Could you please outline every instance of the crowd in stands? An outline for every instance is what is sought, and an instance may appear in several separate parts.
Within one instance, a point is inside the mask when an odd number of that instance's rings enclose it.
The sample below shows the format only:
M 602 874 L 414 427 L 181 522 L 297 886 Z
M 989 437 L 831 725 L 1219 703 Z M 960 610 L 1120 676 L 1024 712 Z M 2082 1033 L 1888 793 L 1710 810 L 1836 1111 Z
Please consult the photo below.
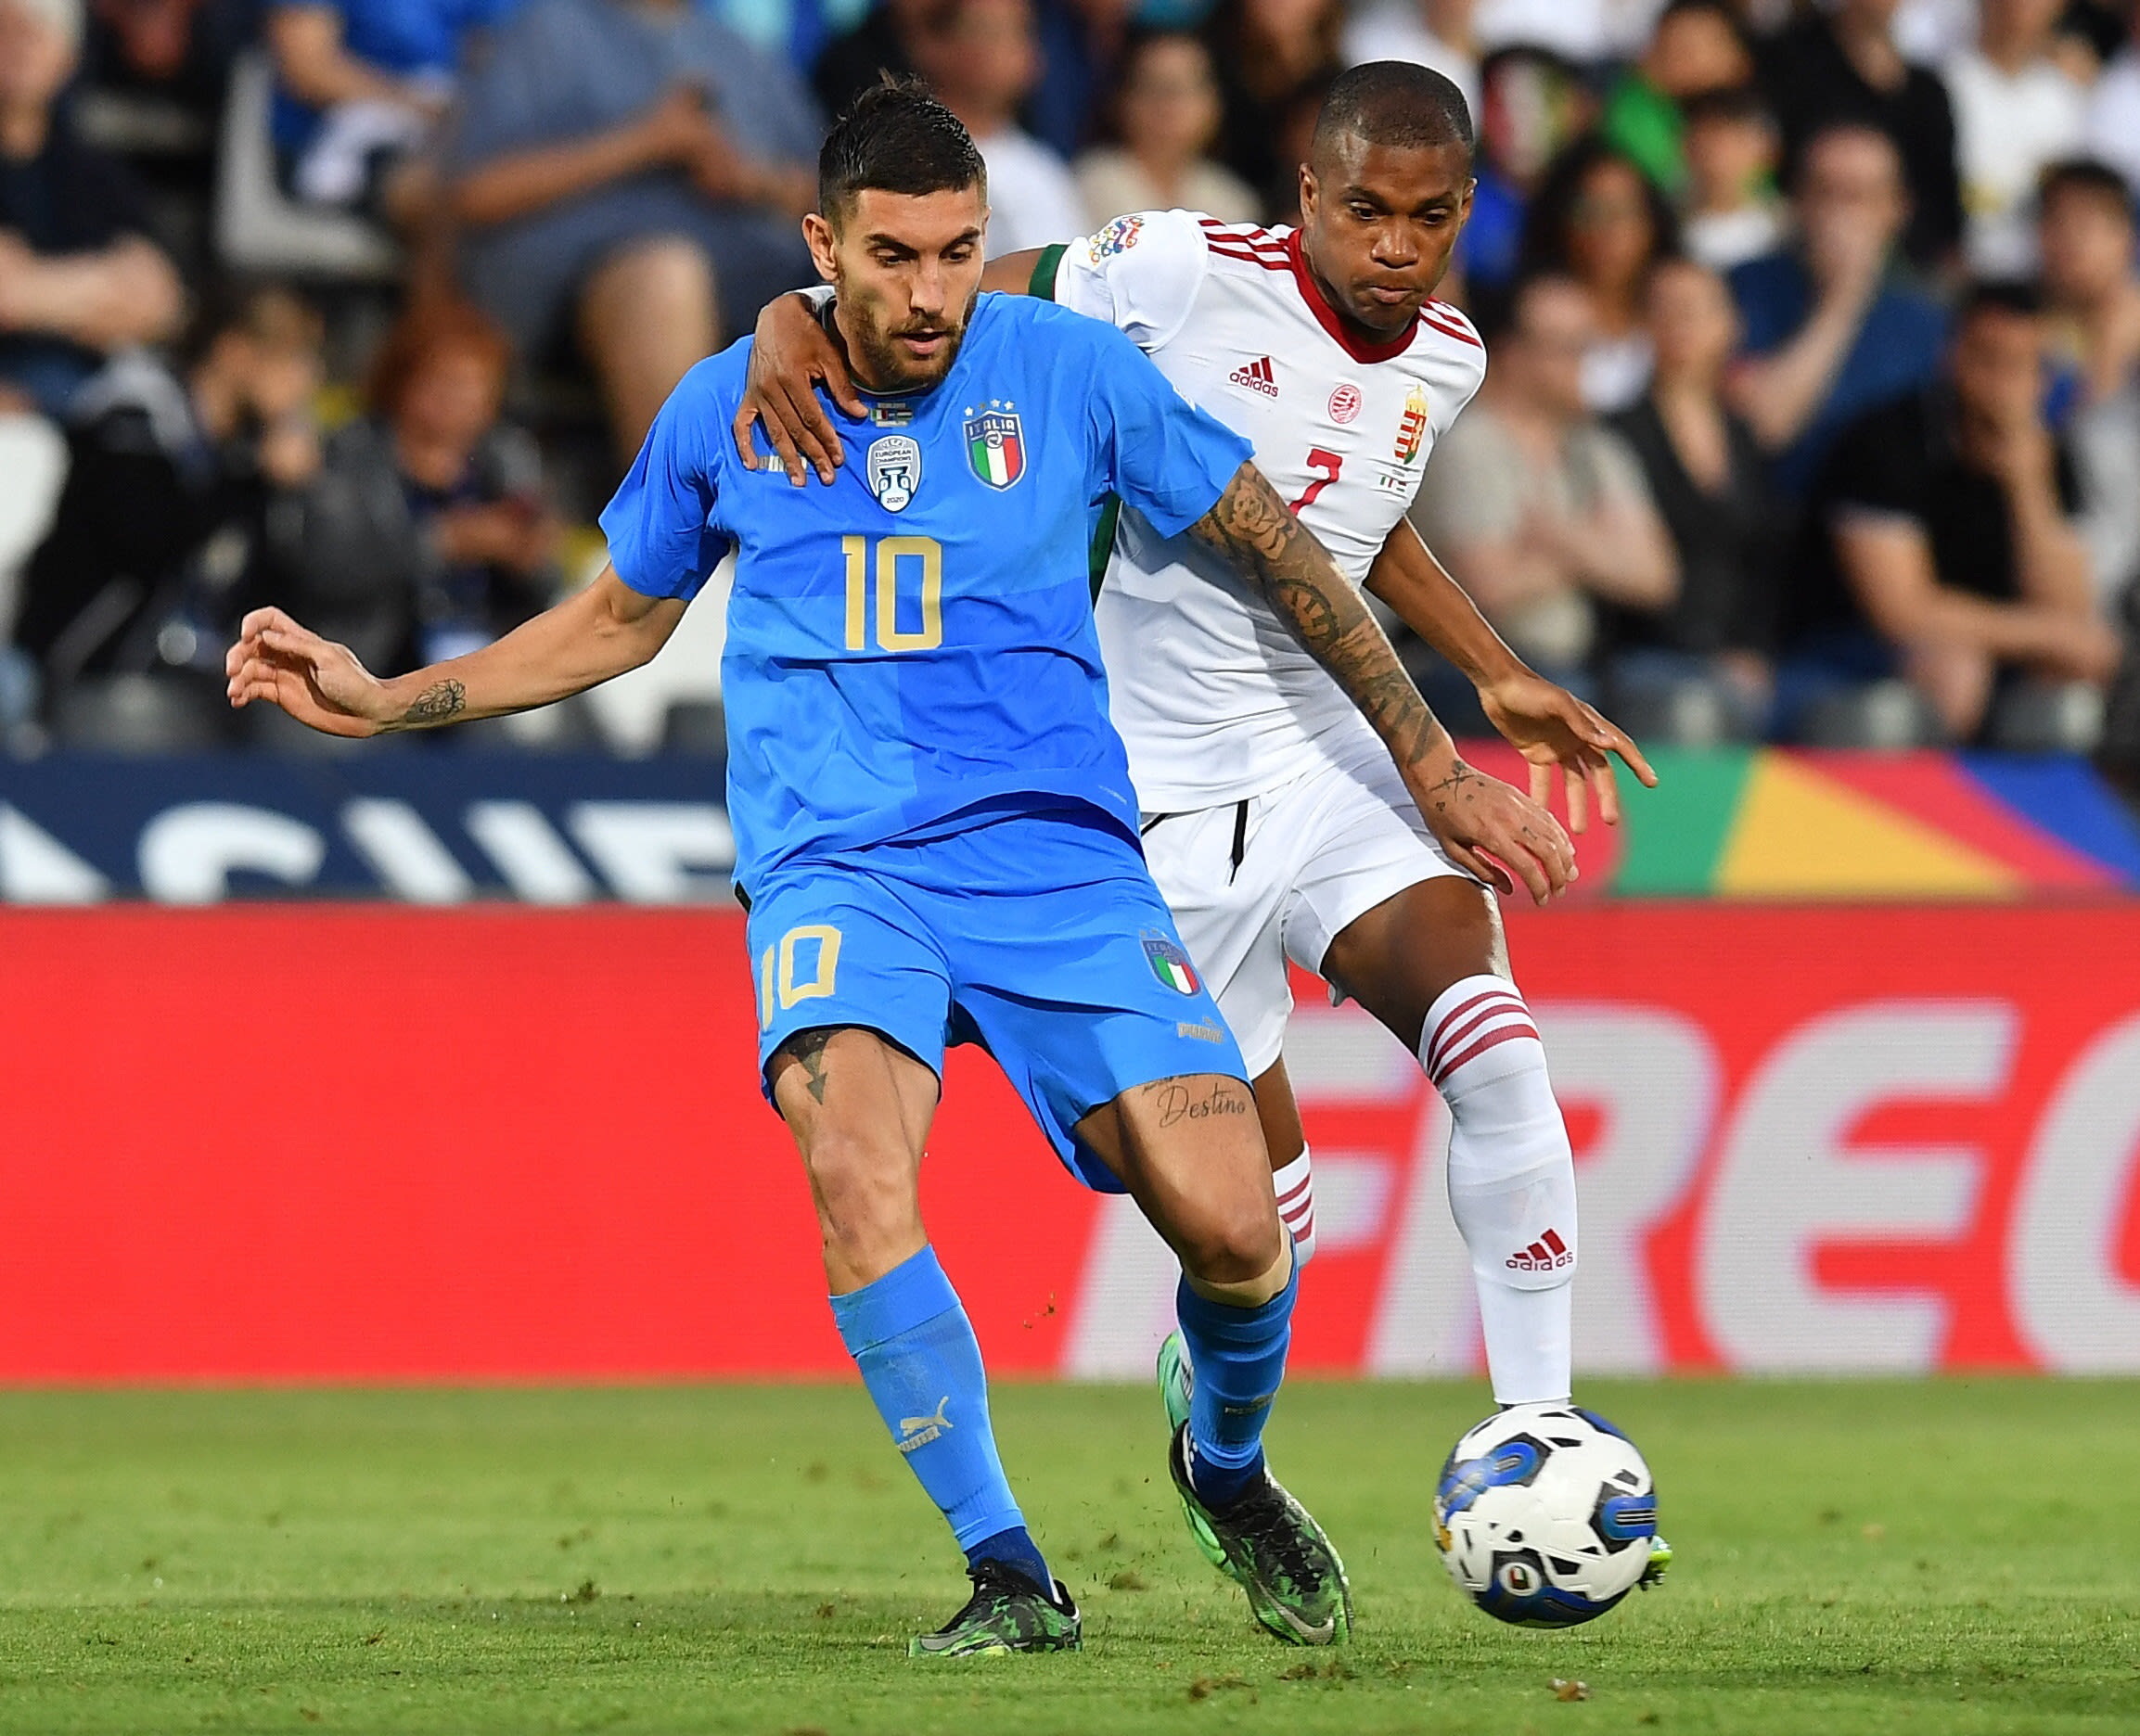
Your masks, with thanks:
M 584 576 L 585 526 L 683 371 L 749 327 L 765 300 L 813 276 L 800 236 L 825 119 L 888 70 L 924 77 L 973 132 L 990 168 L 993 253 L 1059 242 L 1134 209 L 1184 205 L 1237 222 L 1291 222 L 1307 137 L 1331 78 L 1362 59 L 1410 58 L 1446 72 L 1473 105 L 1479 187 L 1446 295 L 1471 310 L 1493 355 L 1485 389 L 1436 451 L 1414 517 L 1429 544 L 1524 657 L 1660 739 L 2089 747 L 2140 763 L 2140 4 L 2104 0 L 0 0 L 0 744 L 199 745 L 281 733 L 219 708 L 220 651 L 246 606 L 276 601 L 386 671 L 481 644 Z M 1481 727 L 1463 683 L 1407 643 L 1421 683 L 1457 727 Z

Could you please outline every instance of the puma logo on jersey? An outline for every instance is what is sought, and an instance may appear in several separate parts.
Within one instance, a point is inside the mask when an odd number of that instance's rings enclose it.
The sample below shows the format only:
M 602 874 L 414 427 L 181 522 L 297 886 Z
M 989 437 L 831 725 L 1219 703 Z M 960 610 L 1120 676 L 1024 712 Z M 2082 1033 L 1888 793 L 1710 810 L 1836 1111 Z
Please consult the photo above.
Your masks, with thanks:
M 1255 390 L 1275 400 L 1279 394 L 1271 358 L 1265 355 L 1237 369 L 1229 376 L 1232 383 Z

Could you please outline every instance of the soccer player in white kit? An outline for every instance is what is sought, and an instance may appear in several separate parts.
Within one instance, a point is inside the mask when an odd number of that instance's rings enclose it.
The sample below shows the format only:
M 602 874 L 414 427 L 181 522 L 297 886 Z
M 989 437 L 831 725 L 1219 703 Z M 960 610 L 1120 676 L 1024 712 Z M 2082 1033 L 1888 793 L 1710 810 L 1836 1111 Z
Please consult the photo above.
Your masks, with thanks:
M 1416 1053 L 1451 1113 L 1448 1195 L 1472 1261 L 1493 1389 L 1503 1405 L 1567 1400 L 1571 1389 L 1570 1285 L 1579 1250 L 1572 1155 L 1535 1026 L 1511 977 L 1493 889 L 1513 891 L 1511 875 L 1416 806 L 1357 711 L 1261 600 L 1186 538 L 1165 538 L 1127 508 L 1101 528 L 1107 565 L 1095 598 L 1115 723 L 1127 742 L 1148 864 L 1249 1064 L 1283 1215 L 1305 1260 L 1314 1246 L 1311 1162 L 1281 1056 L 1291 959 L 1363 1005 Z M 1381 61 L 1352 70 L 1334 83 L 1301 177 L 1301 227 L 1266 231 L 1177 211 L 1126 214 L 1079 241 L 994 261 L 983 288 L 1025 289 L 1116 325 L 1147 351 L 1182 394 L 1253 440 L 1256 461 L 1339 565 L 1474 680 L 1489 718 L 1531 761 L 1534 798 L 1564 767 L 1571 823 L 1581 830 L 1589 796 L 1608 821 L 1617 816 L 1609 753 L 1655 782 L 1634 745 L 1587 706 L 1523 668 L 1424 547 L 1405 518 L 1432 446 L 1480 385 L 1487 355 L 1465 315 L 1433 298 L 1471 199 L 1471 126 L 1462 97 L 1445 78 L 1416 65 Z M 799 296 L 767 308 L 736 435 L 746 452 L 757 418 L 800 484 L 805 460 L 826 478 L 841 454 L 812 383 L 850 398 L 844 364 Z M 1552 889 L 1541 863 L 1510 862 L 1541 903 Z

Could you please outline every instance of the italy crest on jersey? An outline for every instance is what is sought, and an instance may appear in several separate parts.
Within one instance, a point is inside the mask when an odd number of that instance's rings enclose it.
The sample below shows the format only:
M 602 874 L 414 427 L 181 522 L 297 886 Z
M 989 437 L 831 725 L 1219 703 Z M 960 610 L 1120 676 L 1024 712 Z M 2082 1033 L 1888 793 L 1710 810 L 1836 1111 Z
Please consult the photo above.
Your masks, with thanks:
M 869 483 L 879 503 L 890 512 L 900 513 L 911 502 L 919 483 L 921 469 L 921 451 L 916 441 L 910 437 L 895 435 L 880 438 L 872 442 L 867 452 L 866 464 Z
M 1026 458 L 1020 417 L 1009 405 L 992 402 L 988 410 L 969 415 L 963 427 L 970 467 L 977 478 L 991 488 L 1006 490 L 1013 486 L 1026 469 Z
M 1154 976 L 1164 985 L 1185 996 L 1195 995 L 1202 986 L 1185 951 L 1169 937 L 1147 930 L 1140 936 L 1142 947 Z

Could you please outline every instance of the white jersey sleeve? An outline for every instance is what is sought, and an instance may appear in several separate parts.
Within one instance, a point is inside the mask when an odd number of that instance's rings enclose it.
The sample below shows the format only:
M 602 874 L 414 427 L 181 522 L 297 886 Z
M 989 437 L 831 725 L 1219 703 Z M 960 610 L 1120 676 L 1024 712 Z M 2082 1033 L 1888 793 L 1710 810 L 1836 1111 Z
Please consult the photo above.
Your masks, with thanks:
M 1053 298 L 1058 304 L 1116 326 L 1146 351 L 1168 343 L 1185 326 L 1205 279 L 1210 256 L 1197 213 L 1177 210 L 1133 213 L 1118 217 L 1093 234 L 1067 244 L 1057 267 Z

